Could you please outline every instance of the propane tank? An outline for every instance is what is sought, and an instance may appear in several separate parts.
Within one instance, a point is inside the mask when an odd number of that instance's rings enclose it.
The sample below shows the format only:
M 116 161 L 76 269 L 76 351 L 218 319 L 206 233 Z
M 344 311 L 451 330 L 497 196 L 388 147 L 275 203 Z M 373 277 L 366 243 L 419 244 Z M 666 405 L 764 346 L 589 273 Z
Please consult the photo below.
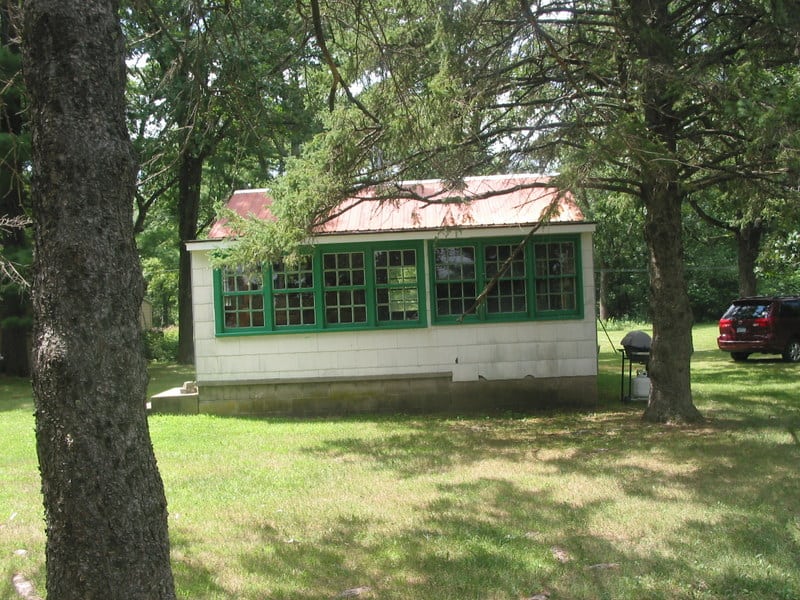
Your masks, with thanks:
M 649 398 L 651 382 L 646 372 L 638 372 L 632 383 L 632 399 L 640 400 Z

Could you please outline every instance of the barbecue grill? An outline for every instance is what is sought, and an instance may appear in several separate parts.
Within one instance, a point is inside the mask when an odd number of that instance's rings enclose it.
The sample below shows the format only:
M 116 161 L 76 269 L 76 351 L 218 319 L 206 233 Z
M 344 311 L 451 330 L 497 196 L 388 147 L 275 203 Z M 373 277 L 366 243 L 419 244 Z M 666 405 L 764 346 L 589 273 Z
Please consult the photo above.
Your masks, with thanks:
M 647 396 L 632 396 L 632 381 L 633 365 L 636 364 L 644 365 L 645 369 L 644 378 L 649 365 L 651 342 L 651 337 L 643 331 L 636 330 L 627 333 L 621 341 L 622 349 L 621 373 L 620 378 L 620 394 L 622 402 L 634 400 L 642 400 L 647 398 Z M 625 393 L 625 370 L 626 362 L 628 367 L 627 378 L 627 396 Z M 642 376 L 642 373 L 637 373 L 637 377 Z

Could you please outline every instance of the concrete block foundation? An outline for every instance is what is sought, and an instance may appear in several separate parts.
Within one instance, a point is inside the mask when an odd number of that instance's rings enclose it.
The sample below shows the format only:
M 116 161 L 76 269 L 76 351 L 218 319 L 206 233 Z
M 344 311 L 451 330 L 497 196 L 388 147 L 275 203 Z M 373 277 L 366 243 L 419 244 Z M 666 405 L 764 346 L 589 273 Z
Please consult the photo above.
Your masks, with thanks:
M 564 408 L 591 408 L 597 403 L 597 384 L 595 375 L 566 378 L 529 378 L 513 380 L 481 380 L 466 382 L 454 382 L 450 373 L 433 373 L 404 376 L 291 380 L 269 380 L 242 382 L 200 382 L 197 412 L 219 415 L 242 416 L 317 416 L 392 413 L 440 413 L 457 414 L 504 411 L 531 411 Z

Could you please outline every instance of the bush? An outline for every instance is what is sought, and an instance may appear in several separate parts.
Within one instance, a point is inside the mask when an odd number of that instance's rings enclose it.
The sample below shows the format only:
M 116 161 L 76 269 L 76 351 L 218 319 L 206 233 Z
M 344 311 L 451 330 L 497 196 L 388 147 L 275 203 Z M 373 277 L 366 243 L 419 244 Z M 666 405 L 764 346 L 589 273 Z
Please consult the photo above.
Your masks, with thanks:
M 168 327 L 163 329 L 153 328 L 145 331 L 143 336 L 145 348 L 145 355 L 148 360 L 162 362 L 173 362 L 177 360 L 178 350 L 178 327 Z

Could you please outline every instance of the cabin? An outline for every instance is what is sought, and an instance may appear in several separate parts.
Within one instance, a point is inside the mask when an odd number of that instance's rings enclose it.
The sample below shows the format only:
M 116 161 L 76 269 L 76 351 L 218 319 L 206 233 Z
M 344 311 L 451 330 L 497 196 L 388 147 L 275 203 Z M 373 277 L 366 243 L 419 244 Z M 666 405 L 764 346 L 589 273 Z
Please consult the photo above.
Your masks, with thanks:
M 209 253 L 233 242 L 223 220 L 213 225 L 206 239 L 187 243 L 191 255 L 197 392 L 192 396 L 197 412 L 229 415 L 319 415 L 392 412 L 466 412 L 591 406 L 597 399 L 597 340 L 594 304 L 592 237 L 595 225 L 585 220 L 571 193 L 550 186 L 547 178 L 525 174 L 467 178 L 456 190 L 437 180 L 405 182 L 397 188 L 397 198 L 377 202 L 373 191 L 345 201 L 308 237 L 308 252 L 298 259 L 250 268 L 212 269 Z M 242 190 L 232 194 L 227 206 L 241 215 L 272 219 L 268 190 Z

